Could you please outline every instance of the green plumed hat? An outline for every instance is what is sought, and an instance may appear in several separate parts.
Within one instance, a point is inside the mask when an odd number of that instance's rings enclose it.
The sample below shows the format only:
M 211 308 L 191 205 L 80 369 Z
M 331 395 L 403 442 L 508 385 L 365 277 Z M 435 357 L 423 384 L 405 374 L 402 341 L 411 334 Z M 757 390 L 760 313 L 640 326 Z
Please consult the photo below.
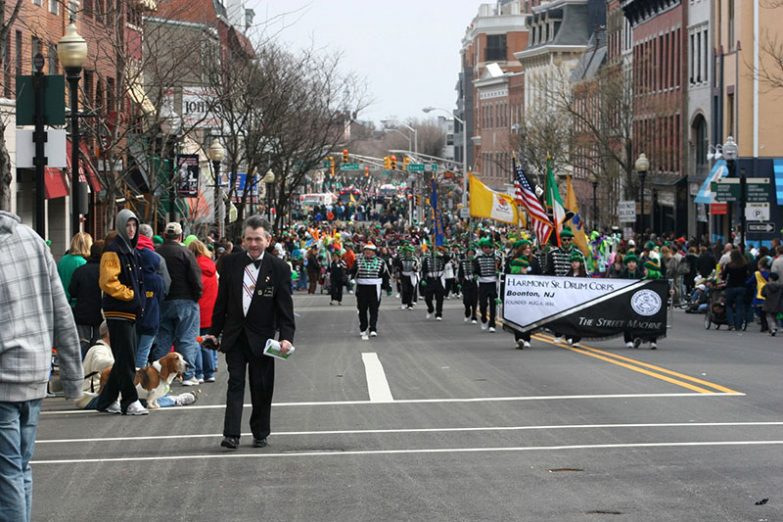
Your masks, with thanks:
M 515 241 L 512 246 L 515 249 L 525 247 L 531 244 L 530 241 L 524 239 L 520 239 L 520 240 Z
M 653 259 L 649 259 L 644 263 L 644 267 L 650 270 L 660 271 L 660 264 L 658 260 Z
M 569 258 L 570 263 L 571 262 L 577 261 L 581 262 L 584 262 L 584 258 L 582 254 L 577 251 L 573 251 L 575 252 L 572 252 Z
M 638 259 L 636 255 L 632 253 L 629 253 L 624 257 L 623 261 L 626 265 L 631 262 L 637 262 L 638 264 Z
M 524 257 L 520 257 L 513 260 L 511 263 L 512 266 L 527 267 L 529 267 L 529 263 L 528 259 Z
M 574 236 L 572 230 L 568 227 L 564 227 L 560 233 L 560 237 L 563 238 L 573 238 Z
M 481 248 L 488 247 L 492 248 L 494 246 L 492 240 L 486 237 L 479 240 L 478 245 Z

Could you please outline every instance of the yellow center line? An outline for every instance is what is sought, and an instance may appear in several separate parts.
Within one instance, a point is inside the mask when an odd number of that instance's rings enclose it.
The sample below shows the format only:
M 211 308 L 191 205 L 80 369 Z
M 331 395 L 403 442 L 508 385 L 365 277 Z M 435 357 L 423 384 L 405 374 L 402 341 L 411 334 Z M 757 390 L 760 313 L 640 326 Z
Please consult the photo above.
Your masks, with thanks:
M 585 345 L 580 342 L 580 348 L 596 353 L 621 360 L 659 372 L 670 375 L 712 388 L 720 392 L 727 393 L 740 393 L 735 390 L 702 379 L 678 372 L 662 367 L 644 362 L 639 360 L 597 348 Z M 552 341 L 551 337 L 539 335 L 542 339 L 547 338 Z
M 612 353 L 588 347 L 578 347 L 564 346 L 555 342 L 550 338 L 536 333 L 533 337 L 543 342 L 587 356 L 602 360 L 611 364 L 617 365 L 636 372 L 703 394 L 711 394 L 716 392 L 681 380 L 673 378 L 663 374 L 667 373 L 681 377 L 687 380 L 691 380 L 700 384 L 718 389 L 726 393 L 740 393 L 733 390 L 705 381 L 659 367 L 638 361 L 634 359 L 621 356 L 616 356 Z M 646 366 L 656 371 L 651 371 L 644 368 Z M 623 362 L 618 359 L 622 359 L 629 362 Z

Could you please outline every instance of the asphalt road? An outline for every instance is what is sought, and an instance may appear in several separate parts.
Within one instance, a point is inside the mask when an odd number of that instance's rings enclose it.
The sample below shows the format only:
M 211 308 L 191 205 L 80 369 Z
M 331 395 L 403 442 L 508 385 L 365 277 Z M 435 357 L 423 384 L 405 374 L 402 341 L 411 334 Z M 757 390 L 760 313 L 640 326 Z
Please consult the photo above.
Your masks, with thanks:
M 424 310 L 402 311 L 393 298 L 384 298 L 377 338 L 361 342 L 353 296 L 346 295 L 343 307 L 328 306 L 328 296 L 296 296 L 297 352 L 291 360 L 277 363 L 277 381 L 270 447 L 253 450 L 247 432 L 237 453 L 220 449 L 226 374 L 222 365 L 217 383 L 204 385 L 197 405 L 156 411 L 144 418 L 71 411 L 63 398 L 46 399 L 34 460 L 34 520 L 124 521 L 221 520 L 336 520 L 631 520 L 635 521 L 730 520 L 746 521 L 783 520 L 783 424 L 780 369 L 783 340 L 753 331 L 741 334 L 703 329 L 702 317 L 676 313 L 669 334 L 656 351 L 624 349 L 621 340 L 588 343 L 581 349 L 559 348 L 539 335 L 530 350 L 515 350 L 512 336 L 501 331 L 491 335 L 463 322 L 459 303 L 447 300 L 444 322 L 425 321 Z

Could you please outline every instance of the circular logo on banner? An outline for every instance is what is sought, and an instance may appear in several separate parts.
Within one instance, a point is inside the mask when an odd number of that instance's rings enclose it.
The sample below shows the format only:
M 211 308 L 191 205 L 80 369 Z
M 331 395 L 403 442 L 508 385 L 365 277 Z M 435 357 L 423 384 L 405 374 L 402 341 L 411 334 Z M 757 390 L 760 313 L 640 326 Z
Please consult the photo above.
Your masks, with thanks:
M 659 312 L 662 305 L 662 301 L 659 295 L 655 291 L 645 289 L 634 293 L 631 299 L 631 305 L 633 310 L 640 315 L 645 316 L 652 316 Z

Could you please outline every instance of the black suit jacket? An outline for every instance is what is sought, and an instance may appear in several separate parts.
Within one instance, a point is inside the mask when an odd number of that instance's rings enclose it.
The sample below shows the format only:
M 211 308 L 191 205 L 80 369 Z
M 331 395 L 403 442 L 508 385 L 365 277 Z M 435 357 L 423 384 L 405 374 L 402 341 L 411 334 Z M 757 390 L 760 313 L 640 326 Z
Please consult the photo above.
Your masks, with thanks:
M 261 354 L 267 339 L 275 337 L 275 332 L 279 330 L 279 338 L 293 343 L 295 328 L 293 305 L 290 282 L 291 275 L 289 266 L 283 261 L 266 252 L 263 257 L 256 286 L 247 316 L 243 315 L 243 283 L 245 266 L 251 262 L 248 255 L 243 252 L 226 257 L 220 273 L 218 294 L 213 313 L 211 333 L 217 337 L 222 333 L 221 350 L 225 352 L 232 350 L 242 334 L 246 335 L 250 348 L 255 355 Z

